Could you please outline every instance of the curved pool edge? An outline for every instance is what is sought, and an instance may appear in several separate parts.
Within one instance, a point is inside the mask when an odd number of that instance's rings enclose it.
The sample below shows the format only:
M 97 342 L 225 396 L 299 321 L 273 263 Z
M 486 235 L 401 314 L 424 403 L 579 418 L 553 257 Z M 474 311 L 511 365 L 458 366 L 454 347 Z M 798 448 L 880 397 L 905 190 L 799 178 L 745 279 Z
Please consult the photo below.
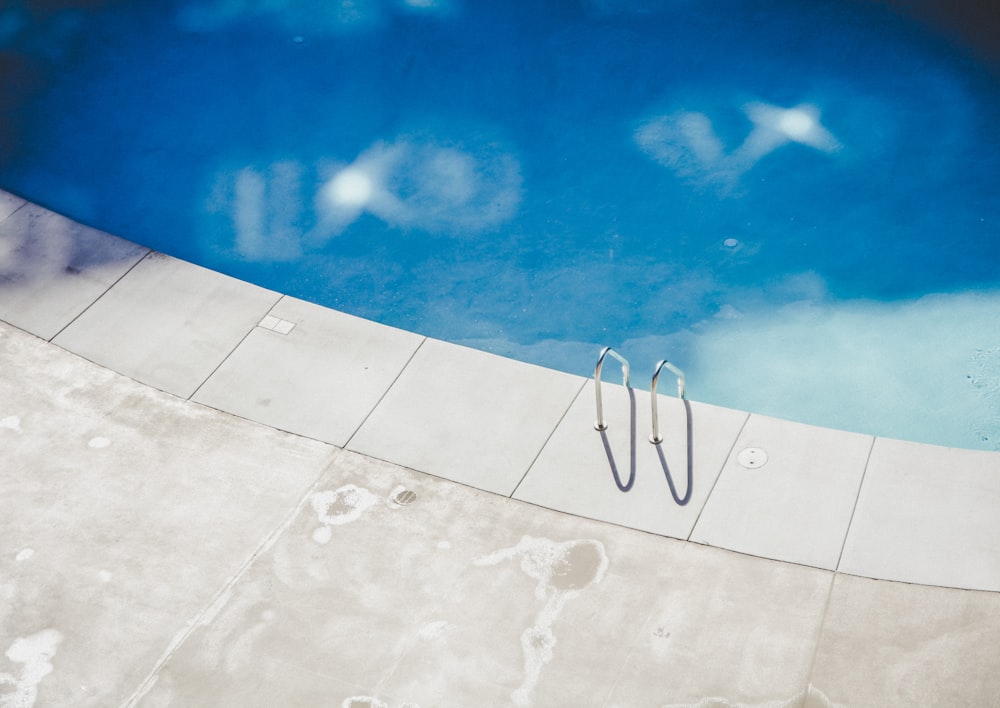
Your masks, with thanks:
M 543 507 L 685 541 L 854 576 L 950 588 L 1000 592 L 1000 527 L 993 508 L 1000 497 L 1000 454 L 932 446 L 826 429 L 693 402 L 689 412 L 676 398 L 658 398 L 665 443 L 654 447 L 645 440 L 649 426 L 649 394 L 605 385 L 606 436 L 594 431 L 593 382 L 370 322 L 242 282 L 86 227 L 8 193 L 0 193 L 0 236 L 13 243 L 0 287 L 0 319 L 113 371 L 195 403 L 411 469 Z M 681 507 L 670 498 L 667 475 L 681 494 L 686 493 L 687 427 L 692 428 L 691 498 Z M 611 476 L 611 464 L 624 476 L 635 466 L 635 485 L 627 495 L 618 491 Z M 765 451 L 764 466 L 745 465 L 747 449 Z

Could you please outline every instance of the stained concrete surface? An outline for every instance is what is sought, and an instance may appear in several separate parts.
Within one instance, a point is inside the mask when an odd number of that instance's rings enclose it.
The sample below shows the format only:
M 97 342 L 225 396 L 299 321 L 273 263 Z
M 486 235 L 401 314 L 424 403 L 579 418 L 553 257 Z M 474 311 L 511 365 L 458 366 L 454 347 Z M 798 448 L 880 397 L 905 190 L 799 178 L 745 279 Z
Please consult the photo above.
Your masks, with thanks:
M 988 650 L 999 638 L 1000 595 L 869 580 L 675 540 L 540 508 L 260 425 L 140 385 L 8 325 L 0 328 L 0 568 L 0 706 L 409 706 L 784 706 L 985 705 L 1000 689 Z
M 391 705 L 450 706 L 496 705 L 545 706 L 655 705 L 670 699 L 697 700 L 713 695 L 756 701 L 786 697 L 803 690 L 830 583 L 829 573 L 742 557 L 551 512 L 448 483 L 348 452 L 338 458 L 292 523 L 235 586 L 213 622 L 198 628 L 165 666 L 141 705 L 233 704 L 263 706 L 279 695 L 284 705 L 311 705 L 323 694 L 332 706 L 351 696 L 369 695 Z M 391 502 L 400 487 L 414 492 L 417 499 L 405 507 Z
M 1000 593 L 966 591 L 874 580 L 837 574 L 812 672 L 812 682 L 823 689 L 828 701 L 847 706 L 898 706 L 983 707 L 999 705 L 1000 685 L 996 648 L 1000 643 Z M 812 696 L 805 704 L 807 708 L 826 708 L 830 704 Z
M 280 523 L 328 464 L 335 450 L 321 443 L 285 434 L 186 403 L 89 363 L 5 324 L 0 329 L 0 586 L 0 679 L 0 704 L 5 708 L 29 706 L 99 706 L 120 704 L 137 687 L 185 624 L 196 617 Z

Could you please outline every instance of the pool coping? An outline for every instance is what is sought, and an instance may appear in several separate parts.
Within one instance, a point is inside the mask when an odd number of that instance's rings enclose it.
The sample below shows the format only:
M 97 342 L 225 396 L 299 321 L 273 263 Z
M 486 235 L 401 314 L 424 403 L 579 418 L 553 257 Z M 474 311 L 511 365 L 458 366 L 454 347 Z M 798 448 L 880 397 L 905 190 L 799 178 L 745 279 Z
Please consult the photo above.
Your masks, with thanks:
M 509 498 L 666 537 L 849 575 L 941 587 L 1000 592 L 1000 526 L 992 509 L 1000 498 L 1000 453 L 941 447 L 827 429 L 660 395 L 656 400 L 666 441 L 657 447 L 648 442 L 650 394 L 607 383 L 603 387 L 608 430 L 594 431 L 594 381 L 395 329 L 248 284 L 82 225 L 8 193 L 0 191 L 0 238 L 9 238 L 18 270 L 0 281 L 0 320 L 95 363 L 196 404 Z M 685 464 L 691 464 L 692 493 L 682 507 L 667 493 L 686 494 Z M 747 460 L 746 450 L 764 450 L 768 459 L 763 466 Z M 613 465 L 623 486 L 635 485 L 627 494 L 616 489 Z

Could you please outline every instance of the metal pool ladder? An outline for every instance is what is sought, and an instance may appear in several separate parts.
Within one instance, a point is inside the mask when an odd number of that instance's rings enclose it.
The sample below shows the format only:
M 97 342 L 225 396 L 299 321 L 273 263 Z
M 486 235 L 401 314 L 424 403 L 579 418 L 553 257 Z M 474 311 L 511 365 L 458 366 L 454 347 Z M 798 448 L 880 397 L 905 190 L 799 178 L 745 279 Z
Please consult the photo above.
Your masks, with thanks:
M 685 396 L 685 375 L 680 369 L 664 358 L 657 363 L 651 380 L 650 392 L 651 406 L 651 433 L 647 439 L 654 445 L 673 499 L 680 506 L 686 505 L 691 499 L 693 479 L 692 436 L 692 422 L 690 405 Z M 686 444 L 687 448 L 687 491 L 683 497 L 679 496 L 662 448 L 659 444 L 664 440 L 659 431 L 657 389 L 659 376 L 664 368 L 676 376 L 678 396 L 684 405 L 687 422 Z M 596 363 L 594 376 L 597 417 L 593 427 L 601 433 L 605 449 L 615 481 L 620 491 L 629 492 L 635 480 L 636 465 L 635 430 L 635 410 L 633 397 L 631 415 L 632 424 L 631 437 L 630 474 L 628 483 L 622 483 L 606 436 L 604 432 L 609 426 L 603 415 L 601 372 L 605 359 L 609 354 L 621 364 L 623 373 L 623 383 L 628 391 L 630 399 L 633 395 L 629 380 L 629 362 L 610 347 L 603 347 Z
M 648 440 L 654 444 L 660 444 L 664 438 L 659 434 L 657 392 L 658 380 L 661 371 L 665 368 L 674 374 L 677 380 L 678 399 L 685 400 L 685 375 L 680 369 L 667 360 L 660 360 L 656 365 L 651 382 L 651 410 L 652 430 Z M 596 407 L 596 421 L 593 427 L 599 431 L 607 430 L 608 425 L 603 416 L 603 409 L 601 379 L 601 373 L 605 358 L 609 355 L 621 363 L 623 374 L 623 384 L 626 388 L 630 387 L 630 366 L 628 361 L 609 346 L 605 346 L 600 352 L 594 372 Z

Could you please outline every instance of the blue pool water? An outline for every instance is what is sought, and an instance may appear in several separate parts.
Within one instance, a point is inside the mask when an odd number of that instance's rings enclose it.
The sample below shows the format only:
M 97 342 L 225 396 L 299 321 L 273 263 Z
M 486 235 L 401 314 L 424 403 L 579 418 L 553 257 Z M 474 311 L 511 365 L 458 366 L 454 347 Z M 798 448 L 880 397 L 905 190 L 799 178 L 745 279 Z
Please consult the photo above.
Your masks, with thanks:
M 0 186 L 114 234 L 279 291 L 399 327 L 575 373 L 590 374 L 600 346 L 611 344 L 631 360 L 641 386 L 659 358 L 668 358 L 687 371 L 690 398 L 846 429 L 963 447 L 1000 450 L 1000 89 L 994 77 L 958 44 L 873 2 L 804 0 L 537 0 L 330 0 L 123 2 L 52 0 L 43 12 L 27 2 L 0 10 L 0 64 L 4 93 Z

